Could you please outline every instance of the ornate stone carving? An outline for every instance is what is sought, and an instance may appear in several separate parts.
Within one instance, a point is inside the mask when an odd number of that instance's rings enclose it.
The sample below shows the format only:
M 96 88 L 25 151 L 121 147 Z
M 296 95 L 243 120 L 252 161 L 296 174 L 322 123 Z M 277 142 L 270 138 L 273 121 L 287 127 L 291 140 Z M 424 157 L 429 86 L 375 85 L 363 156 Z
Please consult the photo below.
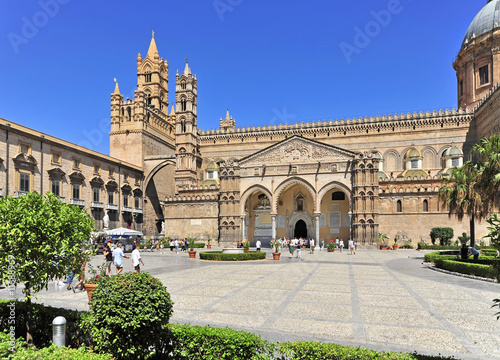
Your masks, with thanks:
M 248 166 L 290 163 L 308 163 L 322 161 L 347 161 L 353 158 L 354 154 L 342 149 L 299 137 L 293 137 L 267 149 L 256 153 L 240 161 L 240 166 Z

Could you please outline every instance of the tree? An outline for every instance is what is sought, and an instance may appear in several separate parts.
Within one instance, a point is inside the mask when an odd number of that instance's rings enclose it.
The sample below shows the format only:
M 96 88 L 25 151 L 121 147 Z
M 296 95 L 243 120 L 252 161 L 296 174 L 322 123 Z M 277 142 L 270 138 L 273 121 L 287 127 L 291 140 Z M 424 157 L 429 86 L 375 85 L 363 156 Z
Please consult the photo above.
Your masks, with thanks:
M 93 220 L 87 215 L 85 211 L 76 206 L 65 204 L 50 192 L 43 196 L 34 192 L 18 198 L 7 197 L 0 200 L 0 266 L 0 279 L 10 285 L 24 284 L 23 294 L 27 305 L 26 315 L 27 341 L 28 345 L 32 345 L 31 326 L 32 313 L 31 298 L 32 294 L 48 287 L 49 281 L 55 277 L 61 277 L 70 266 L 80 267 L 84 259 L 81 253 L 81 249 L 85 240 L 89 238 L 93 228 Z
M 495 204 L 498 199 L 497 195 L 500 184 L 500 135 L 492 135 L 489 139 L 483 138 L 473 147 L 472 152 L 480 165 L 477 187 L 478 191 L 480 191 L 484 201 L 483 205 L 487 211 L 489 211 L 498 204 Z
M 478 183 L 481 165 L 477 163 L 468 162 L 459 168 L 453 168 L 450 177 L 445 177 L 441 179 L 443 186 L 439 189 L 438 194 L 439 198 L 444 201 L 443 206 L 448 208 L 449 216 L 456 215 L 460 221 L 465 215 L 469 215 L 470 227 L 470 240 L 472 248 L 475 242 L 475 218 L 481 219 L 486 216 L 487 212 L 485 209 L 483 199 L 480 191 L 478 191 Z
M 440 244 L 441 246 L 446 245 L 450 245 L 451 240 L 454 236 L 454 232 L 453 228 L 445 227 L 436 227 L 431 229 L 430 236 L 432 240 L 433 245 L 435 244 L 435 240 L 438 239 L 440 240 Z

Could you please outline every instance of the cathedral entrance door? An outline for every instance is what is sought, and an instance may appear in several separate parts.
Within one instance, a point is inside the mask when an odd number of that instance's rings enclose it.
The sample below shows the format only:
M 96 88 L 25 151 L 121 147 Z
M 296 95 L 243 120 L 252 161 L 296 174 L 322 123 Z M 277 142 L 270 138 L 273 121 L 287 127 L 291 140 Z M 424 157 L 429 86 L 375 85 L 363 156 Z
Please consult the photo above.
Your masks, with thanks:
M 295 225 L 294 234 L 295 238 L 301 238 L 299 237 L 306 238 L 307 238 L 307 228 L 306 223 L 302 220 L 298 220 Z

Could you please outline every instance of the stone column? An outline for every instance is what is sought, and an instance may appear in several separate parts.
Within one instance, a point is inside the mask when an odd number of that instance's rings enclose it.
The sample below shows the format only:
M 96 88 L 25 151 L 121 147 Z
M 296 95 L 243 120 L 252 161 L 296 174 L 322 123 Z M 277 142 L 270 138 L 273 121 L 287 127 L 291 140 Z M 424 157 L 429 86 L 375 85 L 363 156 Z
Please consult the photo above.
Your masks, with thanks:
M 242 216 L 242 235 L 241 233 L 242 239 L 240 240 L 242 240 L 246 239 L 245 234 L 246 236 L 246 217 L 244 216 Z
M 320 214 L 316 214 L 314 215 L 315 221 L 315 243 L 318 244 L 320 235 L 320 225 L 319 227 L 320 219 Z
M 277 233 L 277 232 L 276 215 L 272 215 L 271 218 L 272 216 L 272 239 L 276 239 Z

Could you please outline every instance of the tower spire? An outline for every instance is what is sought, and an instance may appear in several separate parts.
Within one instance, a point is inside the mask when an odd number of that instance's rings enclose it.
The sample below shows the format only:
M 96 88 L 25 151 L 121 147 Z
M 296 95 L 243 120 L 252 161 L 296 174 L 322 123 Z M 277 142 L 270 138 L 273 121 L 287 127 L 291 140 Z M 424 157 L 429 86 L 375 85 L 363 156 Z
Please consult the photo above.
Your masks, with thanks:
M 115 84 L 115 89 L 113 94 L 117 94 L 119 95 L 120 93 L 119 86 L 116 78 L 114 78 Z
M 146 57 L 150 57 L 152 60 L 155 56 L 155 54 L 158 54 L 158 51 L 156 43 L 154 37 L 154 29 L 152 32 L 152 36 L 148 51 Z

